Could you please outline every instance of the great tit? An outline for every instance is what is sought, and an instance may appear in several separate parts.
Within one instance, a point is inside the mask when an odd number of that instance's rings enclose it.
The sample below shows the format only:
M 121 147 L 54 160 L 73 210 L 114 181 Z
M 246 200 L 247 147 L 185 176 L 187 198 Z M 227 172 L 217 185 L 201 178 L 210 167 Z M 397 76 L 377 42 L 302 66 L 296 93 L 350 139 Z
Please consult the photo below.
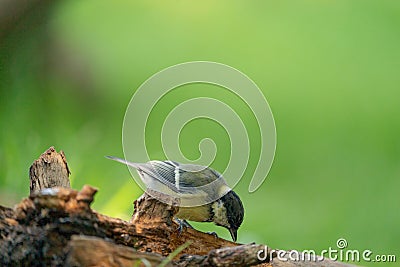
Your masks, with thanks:
M 234 191 L 229 188 L 221 174 L 211 168 L 203 166 L 190 164 L 182 164 L 172 161 L 150 161 L 146 163 L 134 163 L 112 156 L 105 156 L 108 158 L 130 166 L 134 167 L 147 187 L 153 190 L 179 198 L 180 201 L 178 213 L 174 216 L 179 219 L 201 222 L 213 222 L 217 225 L 228 229 L 234 242 L 237 240 L 237 231 L 243 221 L 244 215 L 244 210 L 243 205 L 239 197 Z

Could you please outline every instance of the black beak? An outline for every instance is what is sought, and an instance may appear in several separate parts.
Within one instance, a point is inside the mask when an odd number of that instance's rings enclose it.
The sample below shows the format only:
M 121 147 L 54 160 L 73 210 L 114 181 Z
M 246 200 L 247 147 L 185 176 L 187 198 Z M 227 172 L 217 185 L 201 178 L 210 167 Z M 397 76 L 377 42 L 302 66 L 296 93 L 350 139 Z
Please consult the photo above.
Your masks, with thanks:
M 237 229 L 229 228 L 229 231 L 231 235 L 233 241 L 236 242 L 237 238 Z

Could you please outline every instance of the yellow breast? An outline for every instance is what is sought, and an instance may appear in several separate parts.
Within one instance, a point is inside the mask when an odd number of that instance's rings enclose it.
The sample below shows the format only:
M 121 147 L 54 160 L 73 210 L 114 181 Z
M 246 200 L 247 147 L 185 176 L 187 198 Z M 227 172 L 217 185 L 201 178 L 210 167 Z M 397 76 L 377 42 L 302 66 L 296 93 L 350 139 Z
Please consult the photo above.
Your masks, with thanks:
M 193 221 L 202 222 L 209 221 L 210 219 L 210 205 L 203 205 L 205 206 L 189 207 L 181 207 L 180 206 L 179 211 L 176 215 L 177 218 L 182 219 Z

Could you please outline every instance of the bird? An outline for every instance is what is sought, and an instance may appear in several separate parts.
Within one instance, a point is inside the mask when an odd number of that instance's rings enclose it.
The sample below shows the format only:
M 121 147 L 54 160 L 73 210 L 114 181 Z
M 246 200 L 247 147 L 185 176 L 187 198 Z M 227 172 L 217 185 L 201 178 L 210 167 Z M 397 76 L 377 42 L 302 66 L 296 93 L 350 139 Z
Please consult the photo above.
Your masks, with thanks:
M 140 177 L 145 184 L 147 189 L 151 189 L 171 196 L 179 198 L 180 202 L 179 206 L 179 210 L 175 216 L 178 220 L 181 230 L 182 226 L 194 228 L 185 220 L 201 222 L 212 222 L 217 225 L 228 229 L 233 241 L 236 242 L 237 238 L 237 232 L 243 221 L 244 217 L 244 209 L 243 204 L 239 196 L 229 187 L 221 174 L 210 167 L 192 164 L 184 164 L 169 160 L 164 161 L 154 160 L 144 163 L 135 163 L 113 156 L 106 156 L 106 158 L 119 162 L 132 167 L 136 169 Z

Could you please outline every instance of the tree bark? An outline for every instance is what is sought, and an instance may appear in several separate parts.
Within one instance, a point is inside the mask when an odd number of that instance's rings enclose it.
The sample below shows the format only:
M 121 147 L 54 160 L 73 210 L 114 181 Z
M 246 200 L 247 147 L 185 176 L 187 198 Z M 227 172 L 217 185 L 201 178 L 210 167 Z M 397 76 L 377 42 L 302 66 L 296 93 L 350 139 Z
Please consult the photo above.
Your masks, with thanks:
M 70 184 L 69 177 L 70 173 L 65 156 L 64 152 L 57 153 L 54 147 L 51 147 L 47 150 L 36 160 L 34 162 L 30 168 L 29 172 L 30 178 L 30 194 L 34 193 L 46 188 L 58 187 L 56 186 L 70 188 Z

